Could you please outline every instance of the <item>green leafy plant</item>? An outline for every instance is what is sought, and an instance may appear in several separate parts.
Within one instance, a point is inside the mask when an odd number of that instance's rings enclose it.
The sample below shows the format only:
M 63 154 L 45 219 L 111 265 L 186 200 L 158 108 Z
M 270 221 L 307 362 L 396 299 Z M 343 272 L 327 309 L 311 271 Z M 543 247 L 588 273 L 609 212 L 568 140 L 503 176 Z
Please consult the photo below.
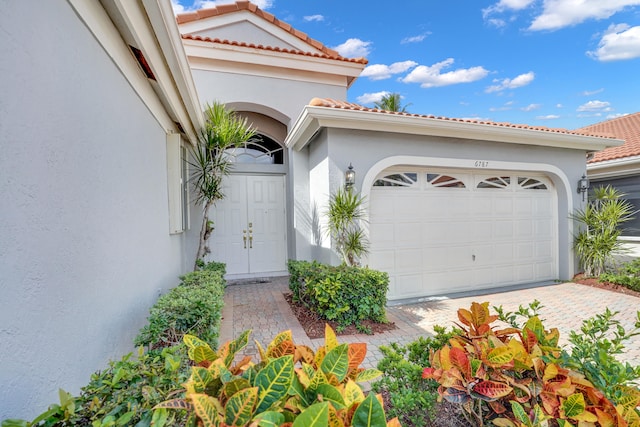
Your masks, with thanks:
M 235 114 L 233 110 L 226 107 L 220 103 L 215 102 L 206 108 L 205 113 L 206 124 L 200 133 L 199 142 L 190 149 L 191 156 L 189 162 L 191 169 L 190 181 L 195 195 L 195 202 L 203 206 L 203 217 L 198 250 L 196 258 L 196 269 L 198 260 L 202 260 L 209 251 L 207 244 L 209 238 L 214 229 L 212 221 L 208 217 L 209 208 L 225 196 L 222 191 L 222 183 L 224 178 L 229 172 L 232 165 L 228 150 L 236 147 L 252 139 L 255 135 L 255 130 L 248 124 L 246 119 Z
M 44 412 L 36 417 L 33 421 L 29 422 L 25 420 L 15 419 L 7 419 L 2 421 L 1 427 L 30 427 L 41 426 L 46 427 L 53 426 L 70 425 L 76 417 L 76 399 L 66 391 L 59 389 L 59 404 L 53 404 Z
M 257 343 L 261 361 L 254 363 L 249 355 L 236 362 L 236 354 L 247 345 L 250 331 L 246 331 L 238 338 L 225 344 L 216 352 L 205 342 L 191 335 L 185 335 L 184 340 L 188 348 L 188 355 L 194 364 L 190 378 L 185 384 L 185 397 L 169 400 L 157 405 L 157 409 L 186 409 L 189 413 L 189 424 L 203 426 L 279 426 L 285 424 L 295 426 L 328 426 L 331 419 L 331 425 L 354 426 L 398 426 L 397 420 L 387 424 L 382 403 L 373 395 L 365 396 L 358 382 L 369 381 L 380 375 L 379 371 L 359 367 L 366 355 L 366 343 L 339 344 L 333 330 L 327 326 L 325 333 L 325 344 L 315 352 L 307 346 L 295 344 L 290 331 L 280 332 L 266 348 Z
M 580 231 L 575 238 L 574 247 L 587 277 L 597 277 L 604 273 L 606 265 L 611 259 L 612 254 L 623 251 L 622 243 L 618 239 L 622 231 L 620 226 L 631 219 L 635 213 L 631 204 L 622 199 L 624 195 L 611 186 L 596 188 L 585 209 L 576 211 L 572 216 L 580 225 Z
M 402 424 L 406 425 L 421 426 L 428 425 L 433 419 L 434 408 L 438 396 L 437 385 L 431 382 L 421 380 L 424 366 L 429 366 L 429 358 L 431 353 L 443 347 L 456 332 L 452 331 L 448 332 L 442 327 L 435 325 L 436 336 L 427 338 L 422 337 L 404 346 L 394 342 L 389 346 L 381 346 L 380 349 L 384 356 L 377 367 L 384 374 L 371 385 L 374 392 L 386 394 L 389 398 L 389 407 L 387 412 L 390 417 L 397 417 Z
M 353 324 L 358 325 L 364 320 L 371 320 L 377 322 L 386 322 L 386 297 L 389 281 L 387 273 L 361 267 L 337 266 L 330 266 L 302 261 L 289 261 L 289 269 L 291 273 L 289 285 L 294 294 L 294 299 L 302 302 L 325 319 L 335 321 L 341 326 L 345 327 Z
M 489 422 L 496 426 L 509 427 L 558 425 L 559 426 L 584 425 L 627 426 L 622 410 L 618 410 L 611 401 L 579 372 L 564 367 L 557 363 L 561 351 L 558 346 L 559 334 L 557 329 L 546 330 L 538 316 L 530 317 L 522 328 L 494 329 L 492 324 L 499 316 L 489 314 L 488 303 L 480 304 L 473 302 L 469 310 L 459 308 L 458 315 L 462 332 L 451 339 L 449 344 L 434 352 L 430 359 L 431 367 L 424 368 L 423 377 L 436 380 L 439 384 L 438 392 L 444 400 L 462 405 L 465 414 L 474 425 L 482 426 Z
M 174 345 L 181 342 L 183 336 L 186 332 L 199 334 L 209 341 L 216 344 L 220 326 L 225 282 L 222 276 L 224 269 L 220 266 L 215 264 L 210 267 L 195 271 L 187 274 L 181 278 L 181 283 L 166 294 L 160 297 L 151 309 L 147 324 L 141 330 L 135 340 L 137 346 L 146 346 L 152 349 Z
M 369 244 L 364 232 L 360 226 L 360 222 L 364 220 L 365 211 L 364 208 L 364 198 L 359 194 L 351 190 L 346 190 L 341 188 L 331 195 L 328 207 L 325 213 L 327 220 L 328 232 L 337 251 L 340 255 L 344 263 L 350 266 L 355 266 L 360 265 L 360 259 L 368 253 L 369 249 Z
M 600 280 L 606 282 L 617 284 L 628 288 L 635 291 L 640 291 L 640 259 L 635 259 L 630 262 L 624 264 L 616 271 L 610 272 L 606 272 L 600 275 Z
M 637 319 L 632 331 L 627 331 L 615 317 L 618 312 L 612 312 L 607 308 L 605 312 L 583 321 L 580 332 L 571 331 L 569 336 L 570 350 L 563 352 L 561 360 L 564 365 L 580 371 L 616 405 L 622 405 L 627 412 L 623 415 L 631 415 L 629 411 L 635 411 L 636 415 L 637 425 L 640 425 L 640 394 L 638 387 L 638 381 L 640 377 L 640 365 L 636 366 L 618 361 L 616 355 L 622 354 L 625 348 L 624 343 L 635 337 L 640 335 L 640 310 L 636 314 Z
M 375 108 L 388 111 L 407 113 L 407 107 L 412 104 L 409 104 L 402 106 L 401 101 L 402 96 L 398 93 L 388 93 L 382 97 L 379 101 L 374 102 Z

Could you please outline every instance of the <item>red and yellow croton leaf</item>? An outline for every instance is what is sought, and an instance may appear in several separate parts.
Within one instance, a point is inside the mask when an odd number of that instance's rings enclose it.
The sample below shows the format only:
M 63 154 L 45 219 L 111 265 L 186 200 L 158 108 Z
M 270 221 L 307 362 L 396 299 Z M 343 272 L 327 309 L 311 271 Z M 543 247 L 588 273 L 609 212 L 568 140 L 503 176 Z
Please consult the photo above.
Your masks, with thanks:
M 508 395 L 512 392 L 513 388 L 507 384 L 500 382 L 493 381 L 489 380 L 482 380 L 477 383 L 473 386 L 471 390 L 473 396 L 483 400 L 488 401 L 496 400 L 500 398 Z
M 364 360 L 366 356 L 367 348 L 367 343 L 352 343 L 348 345 L 348 367 L 350 371 L 357 369 Z
M 464 351 L 457 348 L 451 348 L 449 353 L 449 357 L 451 364 L 455 367 L 459 369 L 463 376 L 470 377 L 471 375 L 471 367 L 468 356 Z M 443 366 L 444 369 L 444 363 Z

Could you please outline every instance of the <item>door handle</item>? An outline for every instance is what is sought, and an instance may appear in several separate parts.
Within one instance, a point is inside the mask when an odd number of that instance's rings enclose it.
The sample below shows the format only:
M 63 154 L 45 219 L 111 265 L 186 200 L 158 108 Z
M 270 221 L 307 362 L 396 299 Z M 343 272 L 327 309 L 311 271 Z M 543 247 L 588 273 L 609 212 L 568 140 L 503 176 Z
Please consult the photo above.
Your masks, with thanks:
M 248 231 L 244 230 L 243 231 L 243 238 L 244 248 L 245 250 L 247 248 L 246 244 L 247 240 L 246 232 Z
M 252 233 L 253 233 L 252 227 L 252 223 L 250 221 L 249 226 L 249 244 L 250 244 L 249 248 L 252 249 L 253 237 Z

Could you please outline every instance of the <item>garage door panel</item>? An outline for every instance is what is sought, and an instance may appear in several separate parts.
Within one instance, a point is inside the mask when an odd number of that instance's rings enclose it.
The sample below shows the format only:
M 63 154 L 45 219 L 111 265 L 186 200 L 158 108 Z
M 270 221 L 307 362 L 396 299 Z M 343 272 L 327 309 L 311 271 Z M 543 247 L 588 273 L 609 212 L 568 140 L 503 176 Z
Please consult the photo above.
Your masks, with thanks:
M 395 270 L 395 250 L 372 250 L 369 255 L 369 264 L 373 266 L 374 264 L 378 270 L 389 272 Z
M 370 235 L 372 252 L 369 258 L 369 266 L 390 273 L 390 299 L 395 299 L 455 292 L 553 279 L 557 273 L 557 217 L 555 195 L 552 184 L 544 178 L 534 178 L 546 186 L 523 184 L 533 182 L 508 172 L 496 172 L 493 179 L 486 171 L 476 177 L 473 171 L 460 172 L 450 171 L 440 175 L 433 173 L 428 181 L 427 174 L 417 171 L 418 180 L 409 189 L 397 187 L 372 188 L 371 196 Z M 451 176 L 464 182 L 465 188 L 455 188 L 446 181 L 433 176 Z

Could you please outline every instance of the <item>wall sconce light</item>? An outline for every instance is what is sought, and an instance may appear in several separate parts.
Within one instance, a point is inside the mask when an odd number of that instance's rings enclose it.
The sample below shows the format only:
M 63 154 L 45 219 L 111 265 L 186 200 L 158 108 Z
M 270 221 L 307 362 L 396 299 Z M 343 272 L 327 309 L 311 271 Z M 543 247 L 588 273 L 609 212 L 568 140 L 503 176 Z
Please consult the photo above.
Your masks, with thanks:
M 355 171 L 351 163 L 350 164 L 348 168 L 345 172 L 345 190 L 349 190 L 354 186 L 355 182 Z
M 585 199 L 585 193 L 589 190 L 590 186 L 590 180 L 585 176 L 587 175 L 583 174 L 581 179 L 578 182 L 578 186 L 577 190 L 580 195 L 581 192 L 583 200 L 584 201 Z

